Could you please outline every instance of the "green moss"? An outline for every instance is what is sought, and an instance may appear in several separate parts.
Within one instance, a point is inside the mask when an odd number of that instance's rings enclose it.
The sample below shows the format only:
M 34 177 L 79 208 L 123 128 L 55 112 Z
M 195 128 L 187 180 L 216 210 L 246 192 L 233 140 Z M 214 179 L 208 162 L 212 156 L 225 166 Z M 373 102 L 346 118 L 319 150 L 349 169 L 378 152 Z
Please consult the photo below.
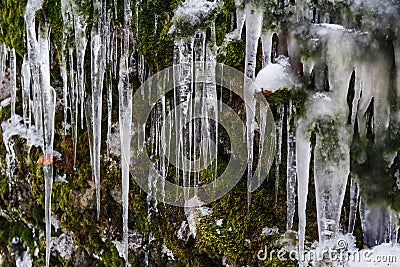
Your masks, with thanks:
M 1 14 L 0 25 L 1 32 L 0 33 L 0 41 L 5 43 L 6 46 L 15 48 L 17 54 L 22 58 L 24 54 L 24 33 L 25 25 L 24 16 L 25 8 L 27 1 L 25 0 L 18 1 L 12 0 L 4 0 L 0 5 Z
M 32 230 L 27 226 L 20 222 L 11 222 L 4 218 L 5 217 L 0 217 L 0 243 L 1 247 L 5 248 L 6 247 L 10 244 L 13 237 L 16 237 L 21 238 L 25 245 L 31 249 L 32 251 L 34 248 L 34 243 L 35 239 L 33 237 Z
M 8 184 L 8 180 L 7 176 L 3 175 L 0 175 L 0 192 L 1 204 L 0 206 L 4 209 L 6 209 L 8 204 L 8 195 L 9 189 Z
M 215 20 L 215 25 L 216 41 L 217 45 L 221 45 L 222 44 L 227 33 L 228 33 L 235 30 L 231 28 L 233 15 L 235 11 L 235 4 L 233 0 L 228 0 L 223 2 L 222 10 L 221 11 L 217 16 Z
M 223 62 L 223 63 L 232 67 L 238 68 L 239 70 L 243 70 L 243 67 L 245 55 L 245 42 L 242 40 L 230 40 L 232 41 L 228 42 L 227 46 L 222 49 L 224 49 L 218 56 L 218 62 Z
M 150 68 L 159 71 L 167 67 L 172 66 L 173 50 L 174 45 L 172 37 L 167 33 L 171 25 L 171 19 L 173 15 L 173 9 L 176 5 L 176 2 L 169 3 L 165 1 L 155 1 L 151 3 L 142 3 L 138 4 L 139 16 L 136 18 L 138 26 L 135 36 L 137 41 L 138 49 L 145 59 Z M 155 26 L 155 13 L 158 17 L 157 22 L 157 29 Z
M 125 263 L 119 255 L 118 252 L 115 247 L 111 242 L 107 241 L 105 243 L 105 250 L 103 254 L 101 256 L 102 260 L 100 262 L 98 266 L 103 266 L 118 267 L 123 265 Z
M 51 28 L 51 39 L 54 45 L 55 50 L 58 54 L 59 53 L 61 49 L 62 41 L 63 22 L 61 12 L 61 0 L 45 0 L 43 4 L 42 8 L 44 12 L 45 13 Z

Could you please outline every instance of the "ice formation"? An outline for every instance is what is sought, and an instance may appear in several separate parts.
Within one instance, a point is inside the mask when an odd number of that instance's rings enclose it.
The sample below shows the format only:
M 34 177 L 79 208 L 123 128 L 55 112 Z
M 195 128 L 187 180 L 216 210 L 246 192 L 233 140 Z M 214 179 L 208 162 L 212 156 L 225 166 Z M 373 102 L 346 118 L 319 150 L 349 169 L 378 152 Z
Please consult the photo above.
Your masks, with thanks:
M 130 151 L 131 134 L 132 114 L 132 97 L 133 89 L 129 80 L 130 48 L 131 31 L 130 31 L 129 26 L 131 22 L 132 13 L 131 8 L 131 0 L 124 0 L 124 18 L 123 41 L 121 52 L 119 72 L 119 80 L 118 84 L 119 98 L 119 112 L 121 155 L 122 190 L 123 222 L 123 227 L 124 257 L 126 266 L 128 266 L 128 250 L 129 246 L 128 239 L 128 216 L 129 194 L 129 173 L 131 152 Z
M 255 135 L 258 130 L 259 151 L 263 151 L 267 115 L 262 112 L 254 114 L 256 100 L 248 82 L 252 79 L 260 89 L 273 92 L 296 85 L 298 73 L 313 83 L 314 89 L 308 90 L 302 113 L 293 99 L 277 108 L 277 149 L 275 167 L 277 188 L 280 174 L 286 171 L 287 212 L 287 231 L 296 230 L 295 217 L 297 206 L 299 253 L 304 252 L 307 207 L 310 178 L 314 179 L 318 221 L 319 243 L 330 242 L 338 237 L 341 225 L 340 219 L 347 185 L 350 193 L 348 233 L 353 233 L 357 216 L 361 219 L 365 245 L 383 247 L 382 243 L 398 242 L 399 215 L 386 200 L 373 202 L 368 186 L 379 192 L 380 179 L 387 179 L 386 169 L 394 168 L 398 155 L 390 132 L 400 126 L 400 108 L 397 100 L 400 94 L 400 42 L 398 38 L 398 8 L 389 1 L 356 1 L 351 9 L 375 11 L 380 23 L 363 18 L 359 29 L 346 28 L 352 23 L 346 16 L 333 19 L 321 10 L 310 8 L 310 1 L 295 1 L 294 28 L 287 29 L 286 52 L 274 47 L 274 30 L 264 25 L 269 18 L 263 2 L 236 0 L 236 29 L 225 36 L 224 45 L 232 39 L 240 39 L 245 28 L 244 89 L 246 120 L 244 141 L 247 149 L 247 178 L 249 206 L 254 176 L 260 176 L 261 160 L 253 171 Z M 102 148 L 103 90 L 107 96 L 107 156 L 112 152 L 112 109 L 114 105 L 112 80 L 118 80 L 119 106 L 119 138 L 122 176 L 123 242 L 117 245 L 128 266 L 129 231 L 128 227 L 129 173 L 132 132 L 132 102 L 133 86 L 130 77 L 135 74 L 142 84 L 150 73 L 142 54 L 134 63 L 136 50 L 131 27 L 133 6 L 130 0 L 124 0 L 124 24 L 122 29 L 113 28 L 110 15 L 102 1 L 93 1 L 93 24 L 87 37 L 88 18 L 77 1 L 61 0 L 63 38 L 60 56 L 60 68 L 62 80 L 62 104 L 64 108 L 64 135 L 71 134 L 76 157 L 78 125 L 83 126 L 85 120 L 89 137 L 91 162 L 96 191 L 96 208 L 98 218 L 100 214 L 101 156 Z M 165 158 L 171 153 L 163 145 L 175 141 L 178 146 L 173 158 L 169 159 L 175 166 L 175 182 L 184 186 L 197 185 L 201 183 L 196 170 L 210 162 L 212 179 L 217 178 L 218 126 L 218 94 L 214 69 L 220 47 L 216 46 L 215 17 L 221 7 L 221 2 L 185 0 L 176 10 L 169 33 L 174 36 L 174 100 L 163 97 L 155 104 L 151 116 L 150 135 L 154 142 L 150 148 L 155 172 L 150 172 L 148 176 L 149 193 L 148 202 L 149 220 L 157 208 L 157 196 L 164 188 L 168 170 Z M 7 153 L 7 171 L 12 178 L 15 161 L 12 138 L 16 134 L 27 139 L 29 145 L 42 146 L 44 157 L 46 241 L 46 265 L 49 265 L 51 242 L 51 194 L 53 178 L 55 90 L 51 87 L 49 29 L 46 23 L 36 25 L 35 13 L 41 8 L 42 0 L 28 0 L 25 13 L 26 33 L 26 49 L 21 68 L 22 115 L 16 114 L 17 84 L 17 56 L 14 49 L 0 45 L 0 85 L 9 67 L 10 98 L 2 102 L 1 106 L 11 104 L 11 118 L 1 124 Z M 203 204 L 196 190 L 183 190 L 186 205 L 191 207 L 185 209 L 186 218 L 177 236 L 182 239 L 184 230 L 189 226 L 188 235 L 196 236 L 196 225 L 201 217 L 211 213 Z M 386 47 L 373 39 L 371 28 L 390 28 L 396 38 L 387 41 Z M 90 74 L 85 73 L 84 63 L 85 57 L 90 57 Z M 192 82 L 206 73 L 206 83 L 201 85 Z M 199 109 L 206 119 L 200 122 L 194 118 Z M 140 90 L 159 90 L 158 83 Z M 90 77 L 91 90 L 85 88 L 85 77 Z M 168 119 L 171 129 L 159 126 Z M 134 142 L 147 142 L 143 135 Z M 199 96 L 205 97 L 210 101 L 198 102 Z M 196 68 L 198 62 L 206 62 L 202 68 Z M 177 140 L 170 139 L 172 128 Z M 276 230 L 267 228 L 264 232 L 269 234 Z M 281 163 L 286 163 L 286 170 L 280 168 Z M 177 106 L 174 114 L 169 114 L 171 109 Z M 294 1 L 282 1 L 287 6 Z M 85 56 L 88 48 L 91 55 Z

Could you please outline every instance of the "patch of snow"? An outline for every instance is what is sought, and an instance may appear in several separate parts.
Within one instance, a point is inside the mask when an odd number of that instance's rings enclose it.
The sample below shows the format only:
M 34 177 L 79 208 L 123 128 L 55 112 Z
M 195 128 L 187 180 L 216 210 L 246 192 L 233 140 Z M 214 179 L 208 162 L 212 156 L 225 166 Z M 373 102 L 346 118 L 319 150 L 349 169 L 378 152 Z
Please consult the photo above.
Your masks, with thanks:
M 123 258 L 124 256 L 124 243 L 120 241 L 116 240 L 113 240 L 112 242 L 116 248 L 118 252 L 120 257 Z
M 58 237 L 52 237 L 51 241 L 52 245 L 52 250 L 56 250 L 62 258 L 67 260 L 71 258 L 72 255 L 75 247 L 73 243 L 73 233 L 71 232 L 64 232 Z
M 63 182 L 68 183 L 65 172 L 63 175 L 56 175 L 55 178 L 55 182 Z
M 31 267 L 32 265 L 32 260 L 30 256 L 30 252 L 28 247 L 27 251 L 22 252 L 22 253 L 18 258 L 16 255 L 16 266 L 19 267 Z
M 167 247 L 165 243 L 163 243 L 161 252 L 167 255 L 168 259 L 171 260 L 175 260 L 174 258 L 173 251 Z
M 185 230 L 187 226 L 187 222 L 185 221 L 184 220 L 181 224 L 181 226 L 178 231 L 177 234 L 177 238 L 181 240 L 183 240 L 183 233 Z
M 192 235 L 195 239 L 197 225 L 200 221 L 202 217 L 206 216 L 210 216 L 212 213 L 212 209 L 204 206 L 200 207 L 192 208 L 186 208 L 185 211 L 190 232 L 189 232 L 188 236 Z
M 279 234 L 279 228 L 275 226 L 271 228 L 270 228 L 266 226 L 266 228 L 265 226 L 262 230 L 262 235 L 265 235 L 270 236 L 275 234 Z
M 216 220 L 216 225 L 218 226 L 222 226 L 223 222 L 223 219 L 218 219 L 220 220 Z
M 185 30 L 196 27 L 196 25 L 200 25 L 210 19 L 216 13 L 219 6 L 219 2 L 217 1 L 212 2 L 208 1 L 186 0 L 175 10 L 173 19 L 172 20 L 173 25 L 171 27 L 169 31 L 170 34 L 181 34 Z
M 16 135 L 27 140 L 27 146 L 36 146 L 38 147 L 43 145 L 43 139 L 40 133 L 36 129 L 34 125 L 29 128 L 27 128 L 23 122 L 23 118 L 17 114 L 13 116 L 8 120 L 2 122 L 1 125 L 3 133 L 3 142 L 6 144 L 11 137 Z
M 60 223 L 60 222 L 53 214 L 51 217 L 51 224 L 53 225 L 55 232 L 59 231 L 57 230 L 61 228 Z
M 400 266 L 400 244 L 395 244 L 385 243 L 370 249 L 364 249 L 359 251 L 360 257 L 360 261 L 353 261 L 349 262 L 349 266 L 351 267 L 380 266 L 378 267 L 389 266 Z
M 264 68 L 260 70 L 255 80 L 257 87 L 264 90 L 268 90 L 274 92 L 279 89 L 284 88 L 292 88 L 295 84 L 295 79 L 291 70 L 289 60 L 287 57 L 281 56 L 277 58 L 277 63 L 273 63 L 267 64 Z

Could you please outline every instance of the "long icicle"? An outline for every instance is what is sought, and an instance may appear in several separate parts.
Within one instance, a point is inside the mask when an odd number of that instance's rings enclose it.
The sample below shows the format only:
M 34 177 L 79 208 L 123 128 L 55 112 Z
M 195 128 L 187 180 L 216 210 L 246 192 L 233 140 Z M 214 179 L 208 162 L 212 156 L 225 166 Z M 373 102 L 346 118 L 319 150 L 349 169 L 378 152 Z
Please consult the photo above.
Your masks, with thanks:
M 16 58 L 15 49 L 13 48 L 11 48 L 10 53 L 10 74 L 11 94 L 11 114 L 12 118 L 15 114 L 16 97 L 16 93 L 17 89 L 16 82 L 17 82 L 16 77 L 16 70 L 17 72 L 16 65 Z
M 50 82 L 49 37 L 49 30 L 47 25 L 44 26 L 39 35 L 39 46 L 38 50 L 41 56 L 40 65 L 40 82 L 43 117 L 43 135 L 44 145 L 43 143 L 44 160 L 43 164 L 45 185 L 45 210 L 46 232 L 46 266 L 49 266 L 51 243 L 51 197 L 53 178 L 53 153 L 54 131 L 55 105 L 55 99 L 56 97 L 54 89 L 51 87 Z
M 94 12 L 95 22 L 91 34 L 91 69 L 92 91 L 92 114 L 93 134 L 92 157 L 92 162 L 93 174 L 96 190 L 96 201 L 97 219 L 99 219 L 100 213 L 100 166 L 101 140 L 101 129 L 102 107 L 102 96 L 105 67 L 105 54 L 106 52 L 104 39 L 107 34 L 105 31 L 106 18 L 105 13 L 105 7 L 102 1 L 94 1 Z
M 119 94 L 119 112 L 120 128 L 121 150 L 121 161 L 122 183 L 122 195 L 123 217 L 123 231 L 124 253 L 125 266 L 129 266 L 129 257 L 128 253 L 129 243 L 128 215 L 129 209 L 129 177 L 130 155 L 131 151 L 130 147 L 132 114 L 132 96 L 133 90 L 129 80 L 129 59 L 130 37 L 131 33 L 130 29 L 132 13 L 131 8 L 131 0 L 124 0 L 124 23 L 125 23 L 123 31 L 123 46 L 121 52 L 119 76 L 118 88 Z
M 258 41 L 261 36 L 263 13 L 261 8 L 250 2 L 246 4 L 245 8 L 246 20 L 246 44 L 245 67 L 245 74 L 251 79 L 255 79 L 256 65 L 256 60 Z M 253 158 L 253 148 L 255 125 L 255 116 L 254 112 L 256 103 L 253 96 L 254 92 L 250 92 L 251 85 L 245 82 L 244 89 L 244 94 L 246 106 L 246 139 L 248 155 L 247 162 L 247 171 L 248 203 L 248 208 L 250 207 L 251 199 L 250 189 L 251 187 Z
M 296 139 L 294 129 L 293 130 L 296 120 L 294 115 L 293 117 L 293 106 L 292 101 L 289 101 L 287 115 L 287 181 L 286 185 L 287 195 L 287 231 L 291 231 L 293 228 L 293 224 L 295 212 L 296 202 L 296 184 L 297 180 L 296 169 Z

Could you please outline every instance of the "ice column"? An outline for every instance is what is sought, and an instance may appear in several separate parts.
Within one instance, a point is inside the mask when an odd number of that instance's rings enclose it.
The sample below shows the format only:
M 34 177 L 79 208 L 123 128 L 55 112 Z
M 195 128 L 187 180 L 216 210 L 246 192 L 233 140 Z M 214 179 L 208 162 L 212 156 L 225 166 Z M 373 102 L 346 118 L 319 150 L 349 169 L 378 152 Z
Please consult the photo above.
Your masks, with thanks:
M 131 151 L 130 147 L 131 135 L 132 113 L 132 97 L 133 89 L 129 79 L 130 70 L 129 61 L 129 55 L 131 31 L 130 29 L 132 13 L 131 8 L 131 0 L 124 0 L 124 16 L 123 43 L 120 60 L 118 89 L 119 93 L 119 114 L 121 149 L 121 161 L 122 183 L 122 195 L 123 217 L 123 232 L 124 252 L 125 266 L 129 266 L 128 257 L 128 249 L 129 245 L 128 234 L 128 227 L 129 183 L 129 172 Z
M 245 67 L 245 74 L 251 79 L 255 78 L 257 48 L 259 39 L 261 35 L 263 14 L 262 9 L 251 2 L 250 2 L 245 5 L 246 23 L 246 44 Z M 255 116 L 254 112 L 256 103 L 253 94 L 255 92 L 250 92 L 251 88 L 248 80 L 245 80 L 244 89 L 244 95 L 246 106 L 246 140 L 248 153 L 247 176 L 248 198 L 248 206 L 251 202 L 251 196 L 250 192 L 252 176 L 252 165 L 254 157 L 253 152 L 253 148 L 255 124 Z
M 97 219 L 100 215 L 100 165 L 101 143 L 101 130 L 102 108 L 102 97 L 106 55 L 105 36 L 111 33 L 106 32 L 107 17 L 106 16 L 105 7 L 101 1 L 96 1 L 93 3 L 94 9 L 94 24 L 91 33 L 91 71 L 92 93 L 91 105 L 92 111 L 92 116 L 91 121 L 93 129 L 92 159 L 93 176 L 94 178 L 96 189 L 96 197 Z

